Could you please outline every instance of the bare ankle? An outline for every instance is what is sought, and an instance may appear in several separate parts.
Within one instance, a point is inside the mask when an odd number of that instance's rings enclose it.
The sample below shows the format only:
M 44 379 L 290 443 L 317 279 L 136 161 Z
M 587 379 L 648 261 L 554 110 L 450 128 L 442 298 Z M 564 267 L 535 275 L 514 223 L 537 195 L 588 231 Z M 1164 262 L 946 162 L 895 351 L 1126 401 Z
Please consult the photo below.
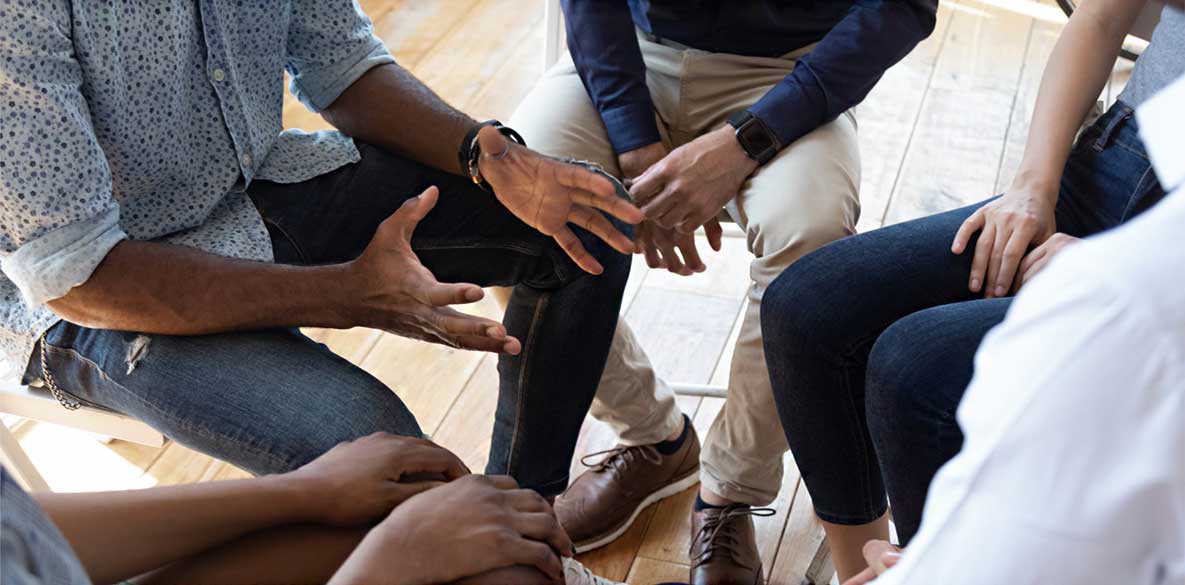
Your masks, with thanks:
M 699 497 L 703 502 L 712 506 L 723 507 L 738 503 L 710 491 L 701 485 L 699 492 Z

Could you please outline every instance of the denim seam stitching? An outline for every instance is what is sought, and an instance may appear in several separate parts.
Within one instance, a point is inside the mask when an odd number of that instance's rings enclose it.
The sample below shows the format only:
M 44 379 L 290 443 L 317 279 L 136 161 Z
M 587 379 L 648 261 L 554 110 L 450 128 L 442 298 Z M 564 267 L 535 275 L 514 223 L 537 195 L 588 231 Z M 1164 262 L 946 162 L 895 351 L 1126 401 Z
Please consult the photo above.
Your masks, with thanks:
M 1146 152 L 1124 143 L 1118 140 L 1113 140 L 1107 147 L 1117 147 L 1146 161 L 1150 160 Z
M 1120 218 L 1120 223 L 1126 222 L 1129 218 L 1133 207 L 1143 198 L 1138 197 L 1142 192 L 1146 192 L 1149 188 L 1146 184 L 1149 175 L 1153 173 L 1153 167 L 1149 166 L 1145 171 L 1128 197 L 1127 203 Z
M 289 243 L 296 250 L 299 260 L 302 264 L 307 263 L 308 256 L 300 245 L 282 225 L 275 220 L 265 217 L 264 219 L 265 225 L 270 225 L 275 227 L 279 232 Z
M 853 396 L 853 391 L 850 376 L 844 376 L 845 391 L 843 395 L 847 397 L 849 413 L 853 423 L 849 428 L 853 430 L 851 435 L 858 450 L 863 464 L 859 473 L 862 491 L 865 499 L 863 503 L 865 512 L 871 516 L 874 512 L 874 507 L 868 471 L 871 463 L 864 441 L 863 435 L 854 429 L 866 427 L 868 423 L 859 420 L 858 409 Z
M 524 399 L 529 378 L 529 366 L 534 352 L 532 351 L 537 341 L 537 328 L 541 320 L 541 314 L 550 300 L 550 294 L 542 293 L 536 305 L 530 329 L 528 331 L 527 343 L 522 352 L 523 357 L 519 373 L 519 391 L 516 405 L 515 422 L 508 447 L 509 451 L 507 455 L 507 473 L 513 468 L 514 456 L 517 451 Z

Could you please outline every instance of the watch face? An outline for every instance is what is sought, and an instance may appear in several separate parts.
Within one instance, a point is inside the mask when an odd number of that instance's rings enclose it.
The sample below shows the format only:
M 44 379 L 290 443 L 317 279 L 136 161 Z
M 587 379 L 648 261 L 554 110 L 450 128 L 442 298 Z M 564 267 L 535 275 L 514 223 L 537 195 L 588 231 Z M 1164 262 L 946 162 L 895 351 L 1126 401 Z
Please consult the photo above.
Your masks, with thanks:
M 768 133 L 754 120 L 748 123 L 738 132 L 738 136 L 748 154 L 752 157 L 756 159 L 762 154 L 774 148 L 775 144 L 772 136 Z

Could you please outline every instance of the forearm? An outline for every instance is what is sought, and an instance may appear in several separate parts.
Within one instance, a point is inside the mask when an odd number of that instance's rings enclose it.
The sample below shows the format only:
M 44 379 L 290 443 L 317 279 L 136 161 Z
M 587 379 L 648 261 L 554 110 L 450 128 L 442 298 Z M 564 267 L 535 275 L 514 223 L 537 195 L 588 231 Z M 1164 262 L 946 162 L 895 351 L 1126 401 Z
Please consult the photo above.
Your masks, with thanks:
M 318 326 L 343 328 L 353 325 L 345 309 L 349 296 L 347 281 L 348 265 L 301 267 L 231 259 L 181 246 L 126 240 L 113 248 L 86 282 L 74 288 L 65 296 L 47 303 L 52 310 L 67 320 L 87 327 L 175 335 L 194 335 L 239 330 L 289 326 Z
M 1044 73 L 1030 127 L 1024 155 L 1012 188 L 1026 187 L 1031 191 L 1044 193 L 1053 198 L 1057 197 L 1060 177 L 1078 130 L 1104 87 L 1127 32 L 1138 15 L 1143 3 L 1129 0 L 1098 0 L 1082 5 L 1070 20 L 1050 56 Z
M 376 144 L 430 166 L 457 174 L 465 173 L 458 165 L 457 152 L 466 132 L 476 123 L 474 119 L 452 107 L 405 69 L 395 63 L 373 68 L 355 82 L 322 114 L 325 119 L 345 134 L 372 144 Z
M 313 521 L 310 513 L 315 507 L 299 484 L 288 476 L 270 476 L 258 479 L 213 482 L 142 490 L 80 494 L 39 493 L 34 496 L 63 534 L 96 584 L 112 583 L 144 573 L 254 531 L 279 526 Z

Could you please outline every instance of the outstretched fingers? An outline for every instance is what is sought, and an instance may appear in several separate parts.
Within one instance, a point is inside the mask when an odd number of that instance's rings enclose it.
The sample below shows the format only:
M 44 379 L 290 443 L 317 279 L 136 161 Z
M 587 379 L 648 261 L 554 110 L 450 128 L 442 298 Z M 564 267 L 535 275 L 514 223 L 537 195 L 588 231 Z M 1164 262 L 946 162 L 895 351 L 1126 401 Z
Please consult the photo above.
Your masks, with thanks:
M 431 310 L 432 325 L 444 343 L 465 349 L 515 354 L 521 352 L 521 343 L 515 338 L 508 336 L 503 325 L 493 320 L 463 313 L 447 307 L 438 307 Z
M 631 254 L 634 250 L 634 243 L 630 238 L 620 231 L 602 214 L 587 207 L 579 206 L 574 206 L 569 214 L 568 222 L 579 226 L 590 232 L 607 243 L 621 254 Z
M 583 192 L 574 197 L 574 202 L 601 210 L 627 223 L 634 224 L 640 223 L 643 218 L 642 212 L 624 199 L 618 196 L 616 186 L 607 178 L 576 165 L 567 164 L 558 173 L 561 184 Z
M 479 301 L 484 297 L 484 291 L 477 285 L 466 283 L 445 283 L 435 282 L 427 287 L 424 300 L 430 305 L 440 307 L 461 304 L 467 304 Z
M 590 274 L 598 275 L 604 272 L 603 266 L 590 254 L 589 254 L 575 234 L 565 225 L 553 235 L 554 240 L 579 267 Z

